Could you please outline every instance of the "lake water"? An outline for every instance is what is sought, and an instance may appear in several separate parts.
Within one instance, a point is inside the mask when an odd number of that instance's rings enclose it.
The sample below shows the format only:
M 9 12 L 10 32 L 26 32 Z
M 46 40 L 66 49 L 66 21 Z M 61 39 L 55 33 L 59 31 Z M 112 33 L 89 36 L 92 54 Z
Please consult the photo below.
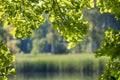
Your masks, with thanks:
M 8 80 L 98 80 L 99 75 L 90 73 L 91 74 L 84 74 L 78 73 L 74 73 L 70 72 L 72 73 L 31 73 L 27 74 L 29 73 L 25 74 L 17 74 L 16 77 L 11 78 Z

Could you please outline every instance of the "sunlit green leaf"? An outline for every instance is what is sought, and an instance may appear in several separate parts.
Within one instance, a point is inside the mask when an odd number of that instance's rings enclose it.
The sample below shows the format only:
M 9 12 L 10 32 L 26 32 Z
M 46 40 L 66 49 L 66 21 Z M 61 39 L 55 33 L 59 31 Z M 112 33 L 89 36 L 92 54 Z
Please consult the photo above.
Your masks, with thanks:
M 7 71 L 11 74 L 15 75 L 16 73 L 15 74 L 15 69 L 13 68 L 11 69 L 10 69 Z

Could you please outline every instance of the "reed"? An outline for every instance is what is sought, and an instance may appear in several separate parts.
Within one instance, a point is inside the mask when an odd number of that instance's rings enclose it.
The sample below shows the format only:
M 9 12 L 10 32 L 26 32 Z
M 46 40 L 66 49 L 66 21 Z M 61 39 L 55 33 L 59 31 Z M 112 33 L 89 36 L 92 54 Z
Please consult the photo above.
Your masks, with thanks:
M 35 72 L 87 72 L 85 73 L 94 72 L 100 73 L 102 72 L 104 68 L 106 63 L 108 62 L 108 58 L 106 57 L 96 58 L 95 59 L 94 54 L 63 54 L 61 55 L 47 54 L 32 55 L 28 54 L 17 54 L 16 56 L 16 60 L 15 65 L 17 72 L 26 72 L 30 73 Z

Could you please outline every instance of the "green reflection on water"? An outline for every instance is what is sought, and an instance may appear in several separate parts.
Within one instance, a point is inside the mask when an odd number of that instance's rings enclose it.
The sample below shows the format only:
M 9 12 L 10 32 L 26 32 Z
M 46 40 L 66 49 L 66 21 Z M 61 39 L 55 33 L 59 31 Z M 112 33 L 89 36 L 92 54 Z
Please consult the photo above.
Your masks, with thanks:
M 84 74 L 78 73 L 74 73 L 70 72 L 72 73 L 31 73 L 27 74 L 29 73 L 23 74 L 17 74 L 16 77 L 10 78 L 10 80 L 97 80 L 99 76 L 100 75 L 94 74 L 90 73 L 92 74 Z

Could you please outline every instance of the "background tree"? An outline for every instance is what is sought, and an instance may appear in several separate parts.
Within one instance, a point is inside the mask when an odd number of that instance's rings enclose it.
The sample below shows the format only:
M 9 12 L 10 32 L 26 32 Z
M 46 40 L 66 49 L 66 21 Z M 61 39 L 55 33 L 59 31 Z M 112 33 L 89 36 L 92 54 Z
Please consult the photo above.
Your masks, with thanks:
M 57 30 L 54 29 L 53 26 L 50 26 L 53 24 L 48 21 L 46 21 L 46 22 L 42 24 L 40 28 L 33 31 L 33 35 L 31 36 L 32 42 L 32 49 L 31 53 L 60 53 L 58 54 L 62 53 L 66 53 L 67 52 L 67 48 L 64 44 L 62 36 L 59 35 L 57 31 Z

